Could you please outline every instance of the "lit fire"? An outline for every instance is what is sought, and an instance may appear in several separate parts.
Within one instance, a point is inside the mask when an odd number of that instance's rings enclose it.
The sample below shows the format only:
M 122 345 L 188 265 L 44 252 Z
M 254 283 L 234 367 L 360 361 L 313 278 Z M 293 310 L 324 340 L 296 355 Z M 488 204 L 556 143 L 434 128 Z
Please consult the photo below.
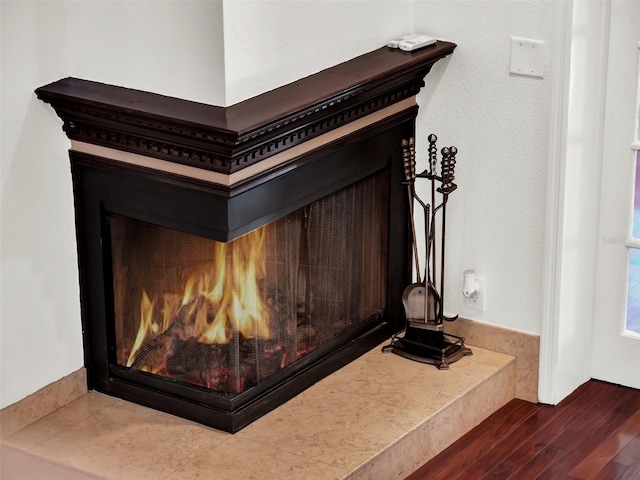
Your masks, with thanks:
M 177 336 L 184 340 L 192 338 L 203 344 L 226 344 L 236 332 L 248 339 L 269 339 L 271 335 L 270 328 L 270 310 L 264 301 L 260 286 L 266 274 L 266 261 L 261 253 L 264 243 L 264 228 L 260 228 L 229 243 L 216 242 L 213 256 L 214 265 L 207 271 L 194 273 L 187 279 L 182 297 L 174 294 L 164 294 L 161 307 L 143 291 L 140 306 L 140 321 L 137 334 L 126 366 L 132 366 L 144 346 L 156 342 L 168 342 L 171 337 Z M 158 365 L 154 366 L 140 365 L 140 369 L 158 373 L 162 368 Z

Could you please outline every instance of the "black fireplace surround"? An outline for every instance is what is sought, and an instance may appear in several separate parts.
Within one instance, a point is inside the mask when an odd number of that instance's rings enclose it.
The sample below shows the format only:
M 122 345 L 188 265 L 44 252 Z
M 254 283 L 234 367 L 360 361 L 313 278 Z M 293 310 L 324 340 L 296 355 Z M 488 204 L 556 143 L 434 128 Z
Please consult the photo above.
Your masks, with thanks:
M 37 89 L 36 96 L 54 107 L 72 144 L 70 154 L 74 191 L 80 276 L 83 337 L 89 388 L 234 433 L 404 328 L 405 319 L 401 300 L 404 287 L 410 282 L 411 251 L 408 230 L 408 212 L 400 140 L 414 136 L 417 111 L 415 97 L 434 63 L 452 53 L 456 44 L 439 41 L 433 46 L 411 53 L 385 47 L 230 107 L 219 107 L 69 77 Z M 176 335 L 160 346 L 171 351 L 176 374 L 162 375 L 125 365 L 118 326 L 120 285 L 114 264 L 135 269 L 135 248 L 114 246 L 114 238 L 127 238 L 130 224 L 139 226 L 143 238 L 179 232 L 206 242 L 230 243 L 262 226 L 297 219 L 304 224 L 307 213 L 317 205 L 333 205 L 333 196 L 365 181 L 377 184 L 376 195 L 353 193 L 365 205 L 376 203 L 384 231 L 377 231 L 371 240 L 367 225 L 339 230 L 338 238 L 357 234 L 359 245 L 370 240 L 383 254 L 382 293 L 377 310 L 352 321 L 329 340 L 294 359 L 281 353 L 278 367 L 237 391 L 224 391 L 182 378 L 180 357 L 175 355 Z M 358 298 L 366 287 L 367 279 L 358 279 L 352 287 Z M 367 242 L 358 253 L 360 257 L 371 255 Z M 354 216 L 370 211 L 355 206 Z M 293 290 L 302 288 L 299 275 Z M 298 325 L 307 318 L 298 312 Z M 359 298 L 346 302 L 357 306 Z

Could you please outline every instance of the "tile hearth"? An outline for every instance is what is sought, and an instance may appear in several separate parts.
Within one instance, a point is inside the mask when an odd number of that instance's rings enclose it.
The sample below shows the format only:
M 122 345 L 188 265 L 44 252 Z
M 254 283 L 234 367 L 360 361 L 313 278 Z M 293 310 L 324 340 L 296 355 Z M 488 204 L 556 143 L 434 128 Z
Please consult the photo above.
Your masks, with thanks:
M 300 479 L 381 479 L 404 478 L 514 397 L 515 357 L 471 346 L 475 355 L 464 358 L 445 371 L 374 349 L 233 435 L 99 393 L 91 392 L 3 440 L 0 477 L 4 479 L 47 479 L 182 480 L 202 478 L 228 479 L 263 479 L 267 478 Z

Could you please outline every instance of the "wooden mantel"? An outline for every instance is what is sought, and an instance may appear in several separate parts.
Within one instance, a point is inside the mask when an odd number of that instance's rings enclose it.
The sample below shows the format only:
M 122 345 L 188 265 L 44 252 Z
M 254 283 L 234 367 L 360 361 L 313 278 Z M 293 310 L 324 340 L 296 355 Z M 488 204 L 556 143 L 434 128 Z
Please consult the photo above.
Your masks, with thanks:
M 66 78 L 36 89 L 37 98 L 51 104 L 64 123 L 64 130 L 70 139 L 156 158 L 225 174 L 230 174 L 262 160 L 417 94 L 434 63 L 452 53 L 456 44 L 439 41 L 434 45 L 412 53 L 384 47 L 284 86 L 228 107 L 214 106 L 156 94 L 74 78 Z

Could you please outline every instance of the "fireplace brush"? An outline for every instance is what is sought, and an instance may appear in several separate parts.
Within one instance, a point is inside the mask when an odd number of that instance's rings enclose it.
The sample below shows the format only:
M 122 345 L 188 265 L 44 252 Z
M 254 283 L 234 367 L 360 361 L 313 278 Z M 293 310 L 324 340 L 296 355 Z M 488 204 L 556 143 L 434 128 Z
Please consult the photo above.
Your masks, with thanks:
M 457 186 L 453 181 L 455 178 L 454 172 L 456 160 L 457 149 L 454 145 L 448 148 L 444 147 L 441 151 L 442 156 L 441 169 L 441 177 L 436 177 L 432 170 L 427 176 L 431 178 L 432 198 L 436 198 L 434 190 L 436 180 L 440 181 L 440 186 L 435 190 L 442 195 L 442 203 L 434 209 L 431 221 L 432 225 L 431 230 L 435 233 L 435 215 L 437 211 L 441 209 L 441 231 L 440 280 L 440 305 L 443 309 L 444 301 L 444 285 L 445 263 L 445 245 L 446 207 L 449 194 L 456 190 Z M 440 316 L 441 320 L 454 321 L 459 316 L 449 317 L 444 315 L 442 310 Z M 436 273 L 435 262 L 435 242 L 434 245 L 433 276 L 433 282 L 435 282 Z M 435 151 L 435 142 L 438 138 L 434 135 L 430 135 L 430 148 L 432 144 Z

